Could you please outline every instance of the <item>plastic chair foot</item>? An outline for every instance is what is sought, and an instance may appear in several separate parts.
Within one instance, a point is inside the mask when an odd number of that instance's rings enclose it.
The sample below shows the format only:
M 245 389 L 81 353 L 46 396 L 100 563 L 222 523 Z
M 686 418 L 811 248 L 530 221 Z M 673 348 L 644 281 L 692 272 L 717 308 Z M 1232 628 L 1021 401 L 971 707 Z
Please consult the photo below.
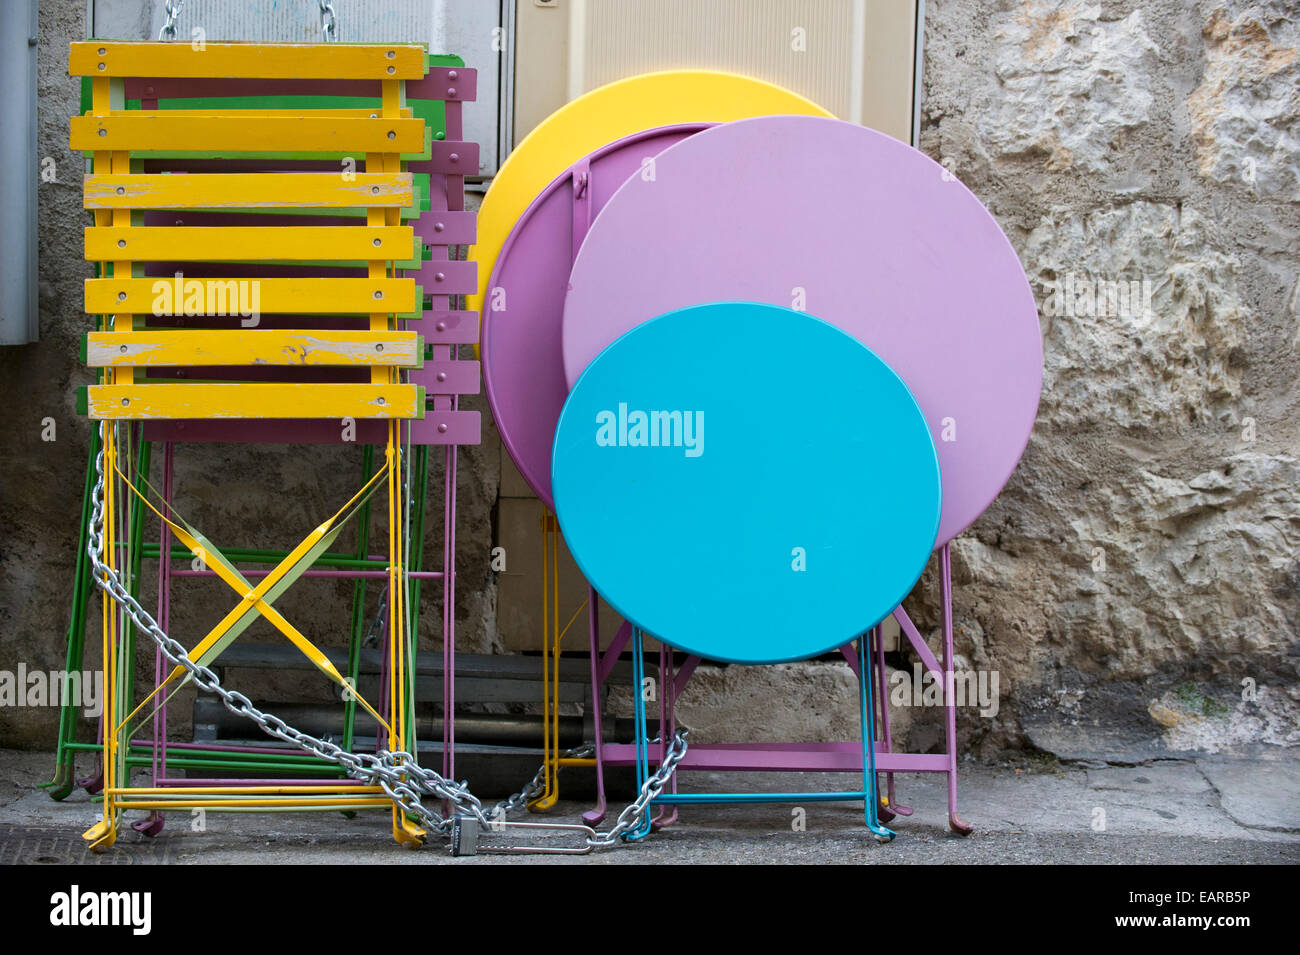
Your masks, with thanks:
M 156 836 L 163 830 L 165 822 L 164 816 L 160 813 L 151 814 L 148 818 L 131 823 L 131 827 L 134 831 L 139 832 L 146 836 L 151 838 Z
M 558 801 L 558 792 L 553 794 L 539 798 L 527 804 L 526 808 L 530 812 L 539 813 L 548 811 L 554 807 Z
M 896 835 L 895 832 L 877 823 L 878 824 L 868 824 L 868 827 L 878 842 L 885 843 L 892 842 Z
M 102 820 L 83 833 L 82 838 L 91 844 L 87 847 L 92 851 L 97 854 L 104 852 L 115 844 L 117 833 L 116 826 Z
M 973 825 L 963 820 L 954 813 L 949 813 L 949 828 L 956 834 L 964 837 L 970 835 L 974 829 Z
M 58 764 L 52 781 L 41 786 L 47 790 L 47 794 L 53 801 L 62 801 L 73 792 L 76 787 L 74 764 L 70 760 Z
M 427 832 L 423 829 L 403 817 L 399 823 L 395 822 L 393 826 L 394 839 L 405 848 L 413 850 L 421 847 L 425 844 L 427 837 Z

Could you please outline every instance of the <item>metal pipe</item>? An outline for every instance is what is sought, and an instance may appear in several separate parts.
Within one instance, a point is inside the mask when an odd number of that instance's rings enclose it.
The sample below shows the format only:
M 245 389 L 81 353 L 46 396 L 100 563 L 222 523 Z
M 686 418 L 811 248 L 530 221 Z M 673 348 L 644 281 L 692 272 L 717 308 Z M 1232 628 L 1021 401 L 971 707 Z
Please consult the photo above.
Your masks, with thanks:
M 458 744 L 469 744 L 530 747 L 540 745 L 546 721 L 539 715 L 457 713 L 456 718 L 456 740 Z M 341 706 L 324 704 L 278 703 L 265 705 L 269 710 L 288 723 L 309 734 L 342 736 L 344 728 L 344 714 Z M 194 726 L 207 728 L 219 740 L 247 738 L 253 729 L 248 720 L 229 712 L 220 702 L 201 698 L 194 702 Z M 443 722 L 440 709 L 424 706 L 417 708 L 414 731 L 422 741 L 441 741 Z M 580 716 L 559 717 L 559 744 L 562 749 L 572 748 L 584 742 L 584 719 Z M 632 719 L 607 720 L 606 725 L 613 724 L 614 742 L 630 742 L 634 737 Z M 356 733 L 358 738 L 372 737 L 378 728 L 372 717 L 359 711 L 356 715 Z M 650 730 L 652 736 L 658 729 L 652 722 Z
M 0 166 L 13 177 L 6 185 L 6 199 L 0 206 L 0 233 L 6 240 L 0 247 L 0 345 L 20 345 L 38 341 L 37 252 L 37 178 L 38 172 L 36 103 L 37 93 L 37 0 L 11 0 L 0 5 L 0 93 L 6 106 L 5 120 L 0 125 Z M 80 170 L 65 169 L 61 170 L 65 181 L 80 179 Z M 57 167 L 40 168 L 40 175 L 58 175 Z

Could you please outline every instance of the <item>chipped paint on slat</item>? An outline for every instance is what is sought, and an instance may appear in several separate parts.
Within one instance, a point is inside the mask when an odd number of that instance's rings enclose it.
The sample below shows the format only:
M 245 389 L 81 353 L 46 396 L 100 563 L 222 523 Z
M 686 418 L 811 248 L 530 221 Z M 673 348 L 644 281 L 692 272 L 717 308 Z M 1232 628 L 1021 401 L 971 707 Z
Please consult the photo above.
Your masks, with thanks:
M 417 368 L 424 364 L 418 335 L 414 332 L 255 330 L 199 330 L 177 331 L 156 330 L 133 332 L 92 332 L 87 335 L 87 364 L 91 367 L 171 367 L 264 365 L 271 366 L 377 366 Z

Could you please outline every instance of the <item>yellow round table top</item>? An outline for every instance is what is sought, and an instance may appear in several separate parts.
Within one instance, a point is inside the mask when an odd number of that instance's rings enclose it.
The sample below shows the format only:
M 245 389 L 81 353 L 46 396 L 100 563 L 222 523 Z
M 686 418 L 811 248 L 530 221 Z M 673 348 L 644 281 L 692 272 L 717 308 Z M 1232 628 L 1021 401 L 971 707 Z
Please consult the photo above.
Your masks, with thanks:
M 478 293 L 468 297 L 468 309 L 481 311 L 487 284 L 501 249 L 521 215 L 550 182 L 589 153 L 613 141 L 650 128 L 696 122 L 723 122 L 776 114 L 814 115 L 833 118 L 833 114 L 802 96 L 766 81 L 719 71 L 679 70 L 644 74 L 611 83 L 588 92 L 554 112 L 517 145 L 494 178 L 478 212 L 477 229 L 478 243 L 469 250 L 469 259 L 478 263 Z

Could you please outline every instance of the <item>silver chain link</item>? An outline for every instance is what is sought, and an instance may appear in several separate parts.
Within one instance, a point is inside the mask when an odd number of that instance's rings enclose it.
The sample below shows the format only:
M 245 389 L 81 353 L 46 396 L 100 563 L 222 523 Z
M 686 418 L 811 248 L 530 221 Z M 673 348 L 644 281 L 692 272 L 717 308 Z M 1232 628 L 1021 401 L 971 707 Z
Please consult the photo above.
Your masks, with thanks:
M 379 646 L 387 615 L 387 587 L 380 591 L 376 612 L 367 631 L 363 637 L 361 644 L 364 647 L 375 647 Z
M 176 34 L 176 22 L 183 6 L 184 0 L 166 0 L 165 7 L 166 19 L 160 30 L 158 37 L 158 41 L 173 40 Z
M 327 0 L 319 0 L 319 5 L 321 21 L 321 27 L 325 42 L 336 42 L 338 37 L 337 17 L 331 3 Z
M 661 765 L 643 784 L 636 800 L 624 808 L 609 831 L 586 839 L 587 845 L 594 849 L 615 846 L 625 834 L 640 827 L 644 822 L 650 802 L 662 793 L 678 765 L 686 755 L 688 730 L 683 729 L 676 732 L 671 745 Z
M 427 829 L 449 835 L 453 820 L 422 804 L 422 796 L 434 796 L 452 803 L 459 812 L 471 814 L 487 830 L 507 812 L 521 807 L 543 789 L 544 767 L 522 791 L 497 804 L 489 814 L 465 784 L 446 779 L 432 769 L 421 767 L 410 752 L 379 750 L 373 754 L 350 752 L 332 742 L 299 731 L 273 714 L 262 712 L 244 694 L 226 689 L 211 669 L 190 659 L 184 647 L 164 631 L 123 584 L 117 573 L 102 561 L 101 554 L 105 547 L 104 504 L 105 487 L 104 462 L 105 452 L 102 445 L 96 457 L 96 481 L 92 497 L 88 551 L 95 585 L 123 608 L 136 628 L 150 637 L 172 664 L 184 667 L 199 689 L 215 694 L 229 711 L 252 720 L 267 734 L 342 767 L 350 777 L 370 785 L 378 785 L 406 813 Z M 687 750 L 686 729 L 678 732 L 662 765 L 643 785 L 637 799 L 622 811 L 610 831 L 586 838 L 588 850 L 616 845 L 620 837 L 643 823 L 650 801 L 660 794 Z M 103 429 L 112 426 L 102 421 Z
M 321 26 L 324 42 L 335 42 L 338 38 L 338 19 L 333 7 L 329 0 L 319 0 L 319 7 L 321 22 Z M 158 37 L 158 41 L 173 40 L 176 34 L 176 22 L 184 4 L 184 0 L 166 0 L 164 7 L 166 18 L 160 30 Z
M 660 767 L 643 785 L 636 800 L 627 806 L 618 816 L 614 826 L 607 832 L 586 839 L 589 849 L 615 846 L 624 834 L 642 825 L 650 802 L 662 792 L 676 768 L 686 754 L 688 730 L 683 729 L 675 735 L 672 746 Z M 504 819 L 509 812 L 522 809 L 545 790 L 546 766 L 544 762 L 526 788 L 493 806 L 492 817 L 496 820 Z M 560 758 L 584 758 L 594 754 L 596 748 L 589 743 L 560 753 Z M 648 740 L 648 745 L 657 745 L 661 739 Z
M 520 791 L 499 802 L 493 807 L 492 816 L 496 819 L 502 819 L 511 812 L 521 810 L 544 792 L 547 766 L 544 762 L 529 783 Z M 595 748 L 590 743 L 561 752 L 560 758 L 584 758 L 594 754 Z

